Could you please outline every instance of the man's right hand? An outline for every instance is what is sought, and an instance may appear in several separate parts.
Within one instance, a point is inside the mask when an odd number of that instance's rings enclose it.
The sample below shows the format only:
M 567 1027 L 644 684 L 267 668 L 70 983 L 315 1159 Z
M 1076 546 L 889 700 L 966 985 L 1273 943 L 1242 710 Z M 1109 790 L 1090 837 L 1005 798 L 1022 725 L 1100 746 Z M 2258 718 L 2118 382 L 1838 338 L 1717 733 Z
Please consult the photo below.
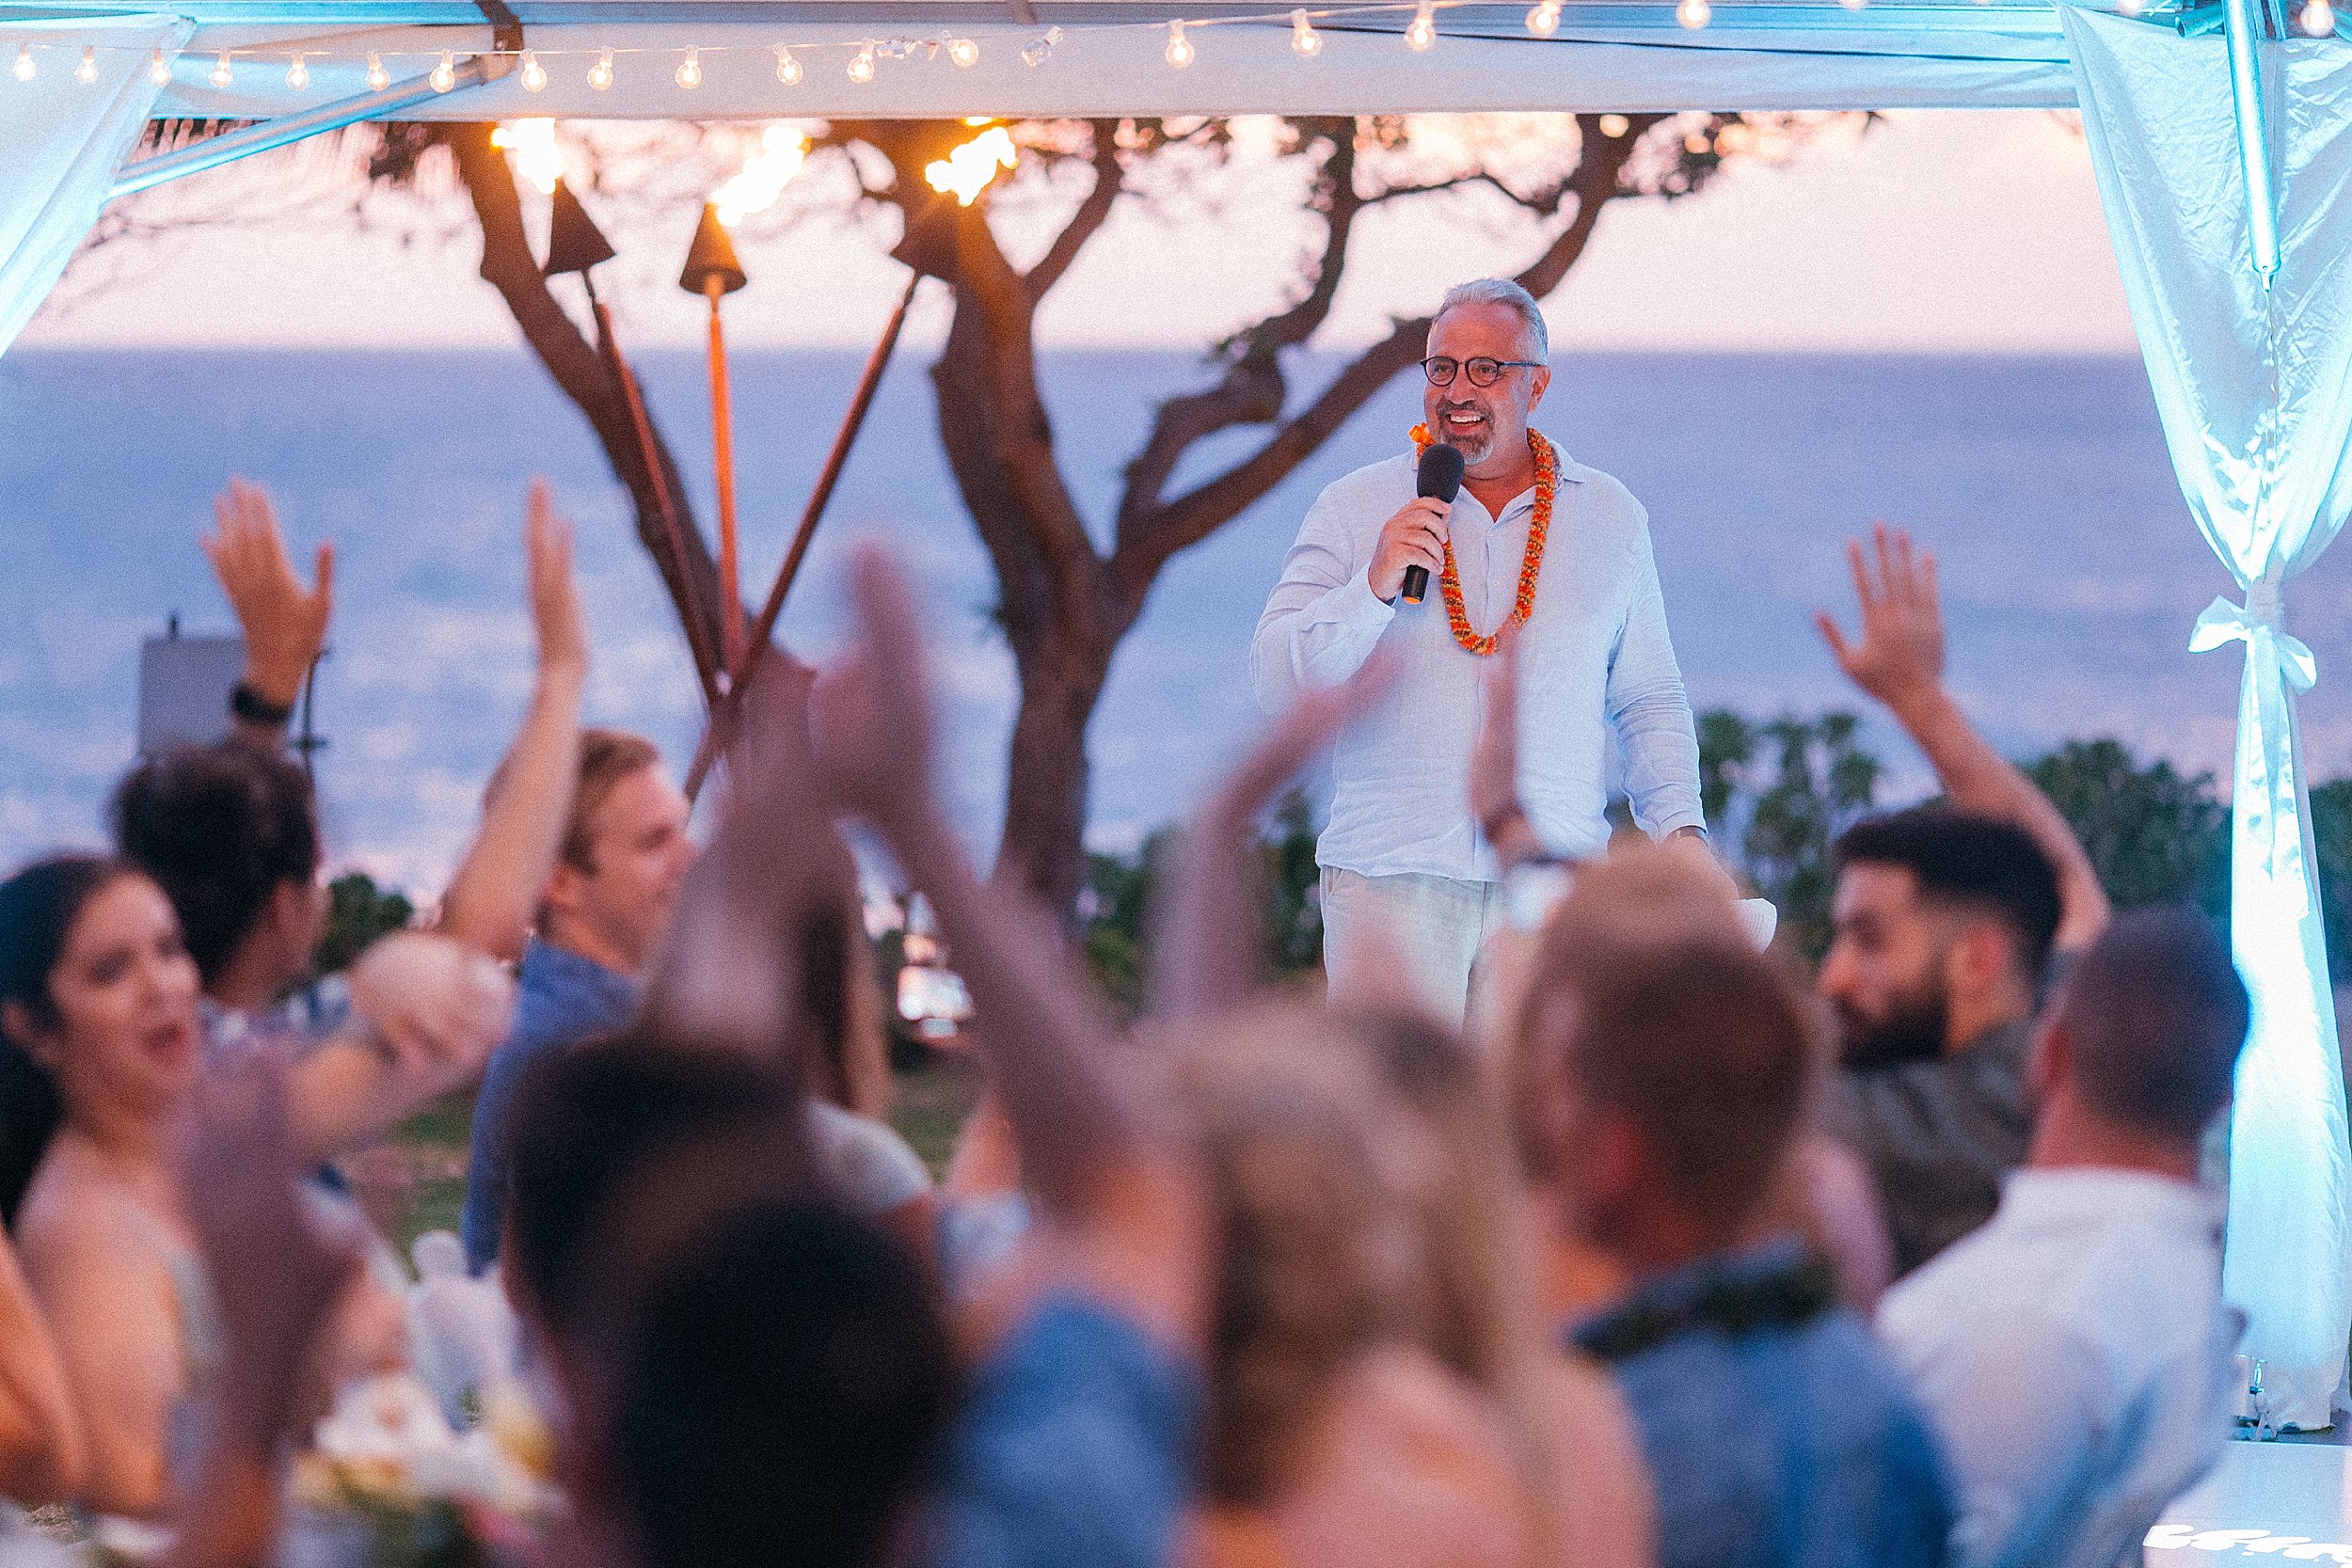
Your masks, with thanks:
M 1430 497 L 1417 498 L 1385 522 L 1378 536 L 1368 578 L 1372 591 L 1385 602 L 1393 603 L 1399 595 L 1406 568 L 1420 564 L 1434 577 L 1441 575 L 1450 503 Z

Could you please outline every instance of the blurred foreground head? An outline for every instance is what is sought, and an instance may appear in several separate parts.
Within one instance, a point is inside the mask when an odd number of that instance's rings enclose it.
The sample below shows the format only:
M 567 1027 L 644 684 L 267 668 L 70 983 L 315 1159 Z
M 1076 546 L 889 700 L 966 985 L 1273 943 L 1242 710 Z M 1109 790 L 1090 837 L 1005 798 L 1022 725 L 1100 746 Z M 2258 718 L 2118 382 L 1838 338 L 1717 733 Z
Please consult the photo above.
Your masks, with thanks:
M 2250 1001 L 2223 940 L 2205 917 L 2189 910 L 2140 910 L 2122 912 L 2073 965 L 2043 1025 L 2034 1062 L 2036 1086 L 2046 1106 L 2058 1099 L 2111 1129 L 2191 1146 L 2232 1097 L 2234 1072 L 2250 1023 Z
M 770 1201 L 722 1212 L 688 1239 L 645 1288 L 622 1348 L 610 1465 L 618 1503 L 645 1568 L 874 1568 L 909 1560 L 918 1507 L 930 1486 L 958 1386 L 950 1338 L 926 1274 L 908 1253 L 874 1227 L 819 1206 Z
M 1779 966 L 1746 941 L 1729 898 L 1705 876 L 1663 852 L 1630 850 L 1585 869 L 1542 932 L 1521 1014 L 1515 1066 L 1521 1132 L 1533 1171 L 1551 1188 L 1577 1230 L 1637 1275 L 1675 1266 L 1734 1243 L 1771 1190 L 1810 1091 L 1816 1059 L 1804 999 Z

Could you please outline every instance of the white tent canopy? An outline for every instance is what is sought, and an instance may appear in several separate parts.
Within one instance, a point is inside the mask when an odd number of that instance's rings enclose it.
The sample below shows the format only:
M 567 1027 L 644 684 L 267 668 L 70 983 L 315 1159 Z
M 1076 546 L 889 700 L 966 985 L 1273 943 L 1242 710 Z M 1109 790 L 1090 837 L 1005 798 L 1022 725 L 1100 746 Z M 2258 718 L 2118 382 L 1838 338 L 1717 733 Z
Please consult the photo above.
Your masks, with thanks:
M 361 119 L 729 119 L 2034 107 L 2079 106 L 2166 432 L 2190 510 L 2244 602 L 2218 601 L 2198 620 L 2198 647 L 2242 640 L 2249 650 L 2233 801 L 2233 935 L 2256 1006 L 2233 1126 L 2228 1293 L 2251 1318 L 2244 1352 L 2267 1365 L 2265 1415 L 2280 1425 L 2327 1426 L 2352 1323 L 2344 1108 L 2294 707 L 2314 673 L 2284 625 L 2285 584 L 2326 548 L 2352 504 L 2352 51 L 2334 37 L 2289 38 L 2280 0 L 2168 0 L 2137 21 L 2075 0 L 1843 6 L 1730 0 L 1336 3 L 1257 8 L 1157 0 L 185 0 L 179 4 L 0 4 L 0 352 L 4 350 L 111 197 Z M 150 117 L 263 121 L 119 171 Z M 2332 35 L 2327 0 L 2301 0 L 2303 26 Z

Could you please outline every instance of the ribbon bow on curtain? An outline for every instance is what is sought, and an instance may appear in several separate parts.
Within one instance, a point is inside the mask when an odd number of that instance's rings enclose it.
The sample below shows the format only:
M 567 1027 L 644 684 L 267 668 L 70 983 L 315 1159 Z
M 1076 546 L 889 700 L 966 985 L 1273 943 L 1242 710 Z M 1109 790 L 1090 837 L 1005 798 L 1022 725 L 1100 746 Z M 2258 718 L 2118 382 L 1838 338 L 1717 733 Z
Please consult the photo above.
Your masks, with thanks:
M 2247 601 L 2243 606 L 2217 595 L 2198 617 L 2189 644 L 2190 651 L 2201 653 L 2219 648 L 2235 640 L 2249 642 L 2255 657 L 2267 653 L 2273 657 L 2281 674 L 2297 693 L 2308 692 L 2316 682 L 2316 662 L 2310 646 L 2283 630 L 2281 595 L 2278 585 L 2264 579 L 2249 589 Z
M 2243 606 L 2217 595 L 2198 617 L 2189 643 L 2191 652 L 2206 652 L 2241 641 L 2249 645 L 2246 679 L 2256 713 L 2276 713 L 2282 721 L 2241 726 L 2236 790 L 2239 798 L 2241 850 L 2248 840 L 2256 847 L 2271 883 L 2296 915 L 2311 911 L 2301 815 L 2295 800 L 2293 730 L 2284 686 L 2296 693 L 2308 692 L 2316 682 L 2316 661 L 2310 646 L 2282 629 L 2282 594 L 2277 577 L 2265 576 L 2249 586 Z

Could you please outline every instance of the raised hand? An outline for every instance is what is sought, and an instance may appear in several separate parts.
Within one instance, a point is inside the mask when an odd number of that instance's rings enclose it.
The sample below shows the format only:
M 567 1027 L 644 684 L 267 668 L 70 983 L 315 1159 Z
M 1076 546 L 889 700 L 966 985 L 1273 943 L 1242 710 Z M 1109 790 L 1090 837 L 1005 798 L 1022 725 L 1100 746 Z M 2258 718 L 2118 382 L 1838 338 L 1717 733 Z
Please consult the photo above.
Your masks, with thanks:
M 217 532 L 199 541 L 238 618 L 246 647 L 246 683 L 277 707 L 292 707 L 323 647 L 331 612 L 334 554 L 332 543 L 321 544 L 316 554 L 314 586 L 305 589 L 289 558 L 270 500 L 261 486 L 235 478 L 215 503 Z
M 862 632 L 851 658 L 818 681 L 812 698 L 817 772 L 836 806 L 866 816 L 886 830 L 914 806 L 928 807 L 931 775 L 931 717 L 919 618 L 905 580 L 880 550 L 870 547 L 860 552 L 852 564 L 851 593 Z
M 573 570 L 573 539 L 570 525 L 555 512 L 548 483 L 543 479 L 534 479 L 530 485 L 526 523 L 529 591 L 537 643 L 541 676 L 584 677 L 589 657 L 584 620 Z
M 1242 1002 L 1256 986 L 1263 934 L 1250 826 L 1278 791 L 1333 739 L 1353 705 L 1379 693 L 1394 676 L 1394 661 L 1376 653 L 1355 676 L 1340 687 L 1307 692 L 1266 734 L 1216 790 L 1183 837 L 1179 859 L 1168 884 L 1166 913 L 1157 938 L 1153 982 L 1155 1013 L 1171 1018 L 1197 1016 Z
M 1915 551 L 1908 532 L 1874 524 L 1875 570 L 1860 541 L 1849 541 L 1848 552 L 1861 614 L 1860 639 L 1851 643 L 1828 612 L 1817 612 L 1817 623 L 1843 672 L 1871 696 L 1897 711 L 1939 689 L 1944 662 L 1944 636 L 1938 599 L 1936 564 L 1931 551 Z

